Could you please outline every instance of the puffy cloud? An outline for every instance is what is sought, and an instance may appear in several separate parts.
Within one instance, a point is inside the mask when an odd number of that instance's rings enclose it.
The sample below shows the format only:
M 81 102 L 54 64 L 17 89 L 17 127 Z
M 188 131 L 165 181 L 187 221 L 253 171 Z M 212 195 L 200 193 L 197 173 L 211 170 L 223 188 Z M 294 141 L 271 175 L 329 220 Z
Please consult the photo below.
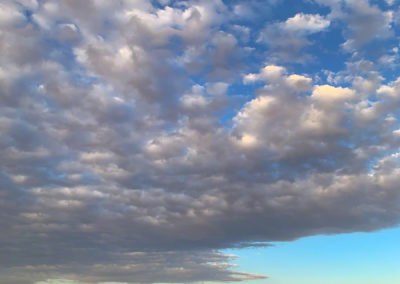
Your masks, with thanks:
M 281 76 L 287 72 L 285 68 L 281 66 L 272 65 L 268 65 L 261 70 L 259 74 L 248 74 L 244 76 L 243 81 L 245 83 L 249 83 L 254 81 L 261 80 L 267 82 L 274 82 L 279 81 L 283 77 Z
M 283 25 L 285 29 L 296 32 L 313 33 L 321 31 L 325 29 L 330 26 L 330 21 L 327 19 L 318 14 L 315 15 L 299 13 L 292 17 L 286 20 Z
M 293 88 L 294 90 L 301 91 L 305 91 L 310 90 L 311 86 L 311 78 L 300 75 L 294 74 L 292 75 L 291 75 L 285 80 L 287 80 L 287 84 Z
M 210 281 L 234 281 L 263 278 L 259 275 L 236 272 L 230 263 L 235 257 L 222 254 L 219 249 L 264 244 L 271 241 L 286 241 L 310 235 L 375 230 L 399 224 L 399 125 L 396 114 L 400 106 L 399 79 L 388 80 L 364 66 L 365 72 L 349 77 L 350 83 L 345 86 L 318 82 L 306 73 L 295 74 L 292 68 L 269 64 L 256 73 L 248 73 L 249 66 L 239 63 L 243 44 L 230 29 L 223 30 L 235 9 L 219 1 L 160 2 L 161 6 L 148 1 L 127 1 L 116 5 L 101 1 L 7 1 L 1 4 L 7 12 L 1 23 L 0 112 L 0 210 L 0 282 L 28 284 L 51 279 L 67 279 L 81 283 L 97 283 L 107 281 L 134 283 Z M 282 29 L 289 21 L 295 41 L 305 39 L 295 35 L 294 21 L 302 25 L 302 36 L 324 28 L 327 22 L 315 15 L 300 14 L 277 24 Z M 240 77 L 246 83 L 257 82 L 255 92 L 240 105 L 230 93 L 242 88 Z
M 350 37 L 343 45 L 345 49 L 357 48 L 373 39 L 377 37 L 389 37 L 391 34 L 391 24 L 393 20 L 393 12 L 389 11 L 383 12 L 375 6 L 370 6 L 367 1 L 349 1 L 348 5 L 353 12 L 344 16 L 345 21 L 349 23 L 351 35 Z
M 359 1 L 353 0 L 316 0 L 316 2 L 327 5 L 331 8 L 331 12 L 328 16 L 329 19 L 342 21 L 347 25 L 348 30 L 344 29 L 344 33 L 346 40 L 342 45 L 345 50 L 350 51 L 358 50 L 371 41 L 378 38 L 384 39 L 393 36 L 392 25 L 394 12 L 391 10 L 383 11 L 376 5 L 372 5 L 369 0 L 363 0 Z M 387 3 L 391 6 L 390 2 Z
M 303 48 L 311 44 L 311 42 L 307 40 L 307 36 L 316 33 L 326 30 L 330 25 L 330 20 L 318 14 L 309 14 L 299 13 L 287 19 L 286 21 L 269 24 L 262 30 L 257 41 L 266 43 L 277 58 L 281 61 L 293 61 L 302 62 L 306 60 L 309 56 L 302 54 Z
M 319 102 L 324 103 L 330 106 L 334 105 L 336 102 L 341 101 L 351 100 L 355 98 L 355 92 L 352 90 L 348 88 L 340 88 L 342 87 L 336 88 L 328 85 L 324 85 L 322 86 L 316 86 L 312 94 L 311 98 Z
M 207 92 L 213 95 L 222 95 L 226 94 L 227 90 L 229 86 L 229 84 L 224 82 L 218 82 L 214 83 L 209 83 L 205 86 L 207 87 Z
M 17 5 L 13 3 L 10 4 L 6 3 L 2 3 L 4 4 L 0 4 L 0 25 L 2 28 L 7 27 L 12 27 L 16 25 L 21 24 L 24 22 L 25 18 L 23 14 L 18 10 L 18 6 Z

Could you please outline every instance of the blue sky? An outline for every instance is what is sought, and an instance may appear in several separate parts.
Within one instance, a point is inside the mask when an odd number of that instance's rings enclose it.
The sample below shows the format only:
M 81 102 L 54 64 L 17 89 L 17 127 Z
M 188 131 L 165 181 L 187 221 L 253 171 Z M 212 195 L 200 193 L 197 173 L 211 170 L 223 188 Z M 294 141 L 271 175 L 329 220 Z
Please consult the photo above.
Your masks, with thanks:
M 61 283 L 219 283 L 228 282 L 286 284 L 393 283 L 400 281 L 400 275 L 396 271 L 400 260 L 396 242 L 399 238 L 400 210 L 400 84 L 399 69 L 400 3 L 396 0 L 184 0 L 86 0 L 5 0 L 0 3 L 0 236 L 0 283 L 26 284 Z
M 270 275 L 268 280 L 253 280 L 246 283 L 269 283 L 273 284 L 292 283 L 303 284 L 310 283 L 333 284 L 339 283 L 360 284 L 369 284 L 378 283 L 387 284 L 396 283 L 400 277 L 398 270 L 400 264 L 398 242 L 400 235 L 400 229 L 396 228 L 372 233 L 355 233 L 331 236 L 319 236 L 309 237 L 292 242 L 284 243 L 274 243 L 274 247 L 253 249 L 233 250 L 225 251 L 238 256 L 238 260 L 234 261 L 240 269 L 254 273 Z

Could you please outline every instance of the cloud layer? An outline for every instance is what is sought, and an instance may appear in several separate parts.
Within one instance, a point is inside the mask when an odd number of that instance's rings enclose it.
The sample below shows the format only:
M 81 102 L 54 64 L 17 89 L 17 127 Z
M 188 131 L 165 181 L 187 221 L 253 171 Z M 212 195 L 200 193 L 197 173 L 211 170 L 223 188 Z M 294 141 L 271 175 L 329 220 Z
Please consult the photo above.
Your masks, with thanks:
M 375 230 L 397 225 L 400 220 L 400 166 L 399 162 L 400 128 L 398 117 L 400 102 L 400 78 L 385 78 L 380 59 L 360 58 L 367 52 L 363 47 L 373 40 L 389 40 L 395 32 L 391 26 L 394 13 L 364 1 L 315 1 L 330 11 L 327 15 L 297 12 L 286 18 L 265 23 L 259 28 L 251 26 L 251 17 L 259 4 L 263 14 L 276 8 L 281 2 L 259 3 L 255 1 L 245 9 L 243 3 L 229 4 L 219 1 L 165 1 L 125 0 L 117 3 L 108 1 L 7 1 L 0 4 L 0 161 L 0 283 L 30 283 L 59 278 L 88 283 L 109 281 L 134 283 L 211 281 L 236 281 L 266 277 L 232 270 L 232 256 L 222 254 L 219 249 L 266 244 L 273 241 L 288 241 L 311 235 Z M 328 33 L 333 23 L 348 24 L 343 30 L 342 52 L 348 61 L 344 70 L 309 72 L 297 70 L 287 62 L 308 63 L 318 56 L 307 49 L 320 33 Z M 396 56 L 394 50 L 384 56 Z

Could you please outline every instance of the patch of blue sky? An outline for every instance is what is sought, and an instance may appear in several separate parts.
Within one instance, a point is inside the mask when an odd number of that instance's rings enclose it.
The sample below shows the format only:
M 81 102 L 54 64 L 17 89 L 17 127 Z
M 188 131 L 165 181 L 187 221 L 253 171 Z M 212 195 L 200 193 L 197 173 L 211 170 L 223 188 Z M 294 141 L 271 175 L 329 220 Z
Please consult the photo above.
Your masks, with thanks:
M 26 19 L 29 23 L 33 23 L 32 17 L 33 13 L 33 11 L 24 7 L 21 4 L 21 9 L 23 13 L 26 18 Z
M 71 68 L 74 68 L 76 63 L 74 54 L 71 45 L 65 43 L 64 41 L 62 42 L 52 37 L 43 38 L 45 46 L 49 47 L 49 55 L 48 53 L 49 58 L 54 60 L 58 62 L 63 65 L 63 67 L 67 69 L 69 71 L 73 69 Z
M 227 94 L 229 96 L 230 106 L 224 109 L 224 110 L 219 117 L 219 122 L 223 125 L 227 127 L 231 127 L 233 123 L 233 119 L 244 105 L 247 102 L 256 97 L 255 94 L 256 90 L 262 87 L 265 84 L 262 82 L 256 82 L 253 84 L 244 85 L 241 81 L 237 81 L 232 84 L 228 89 Z
M 356 144 L 352 142 L 347 140 L 348 139 L 342 139 L 338 141 L 338 145 L 344 147 L 351 149 L 355 149 L 356 145 Z
M 341 283 L 352 284 L 391 284 L 398 283 L 400 279 L 400 264 L 398 240 L 400 239 L 400 228 L 396 228 L 372 233 L 355 233 L 330 236 L 318 236 L 308 237 L 291 242 L 283 242 L 273 243 L 274 246 L 262 248 L 235 249 L 225 250 L 225 253 L 239 256 L 233 263 L 239 265 L 235 269 L 252 273 L 268 275 L 268 279 L 245 281 L 241 283 L 258 284 L 335 284 Z
M 345 53 L 340 47 L 340 46 L 345 40 L 342 33 L 342 27 L 333 21 L 327 30 L 308 36 L 308 40 L 311 42 L 310 46 L 306 48 L 306 52 L 310 53 L 313 58 L 310 62 L 297 67 L 294 71 L 297 72 L 305 72 L 311 74 L 315 74 L 325 70 L 336 72 L 343 70 L 345 68 L 346 62 L 350 57 L 350 55 Z

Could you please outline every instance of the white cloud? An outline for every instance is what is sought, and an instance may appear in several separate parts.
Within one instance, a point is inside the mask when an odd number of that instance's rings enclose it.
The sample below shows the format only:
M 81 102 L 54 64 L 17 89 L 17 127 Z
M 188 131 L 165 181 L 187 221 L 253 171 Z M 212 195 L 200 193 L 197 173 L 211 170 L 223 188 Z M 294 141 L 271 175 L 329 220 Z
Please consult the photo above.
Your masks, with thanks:
M 308 54 L 303 54 L 303 49 L 312 43 L 306 38 L 313 34 L 327 30 L 330 25 L 330 20 L 318 14 L 309 14 L 299 13 L 283 22 L 267 23 L 264 29 L 260 32 L 258 41 L 267 44 L 270 48 L 270 52 L 277 58 L 278 62 L 286 61 L 303 63 L 311 58 Z
M 8 4 L 7 2 L 5 3 L 0 3 L 0 26 L 1 28 L 5 28 L 9 27 L 10 28 L 14 26 L 15 25 L 21 24 L 25 21 L 25 17 L 23 15 L 20 11 L 18 11 L 17 5 L 13 4 Z
M 313 91 L 311 98 L 319 102 L 327 104 L 333 104 L 339 102 L 349 101 L 355 99 L 355 92 L 349 88 L 335 87 L 327 85 L 324 85 L 320 86 L 316 86 Z
M 291 75 L 286 79 L 289 86 L 291 86 L 294 90 L 301 91 L 307 91 L 311 89 L 311 87 L 312 79 L 307 77 L 295 74 L 294 74 L 292 75 Z
M 314 14 L 307 14 L 299 13 L 292 17 L 287 19 L 283 24 L 285 29 L 289 31 L 296 32 L 315 33 L 326 29 L 330 26 L 330 21 L 324 17 L 318 14 L 312 15 Z

